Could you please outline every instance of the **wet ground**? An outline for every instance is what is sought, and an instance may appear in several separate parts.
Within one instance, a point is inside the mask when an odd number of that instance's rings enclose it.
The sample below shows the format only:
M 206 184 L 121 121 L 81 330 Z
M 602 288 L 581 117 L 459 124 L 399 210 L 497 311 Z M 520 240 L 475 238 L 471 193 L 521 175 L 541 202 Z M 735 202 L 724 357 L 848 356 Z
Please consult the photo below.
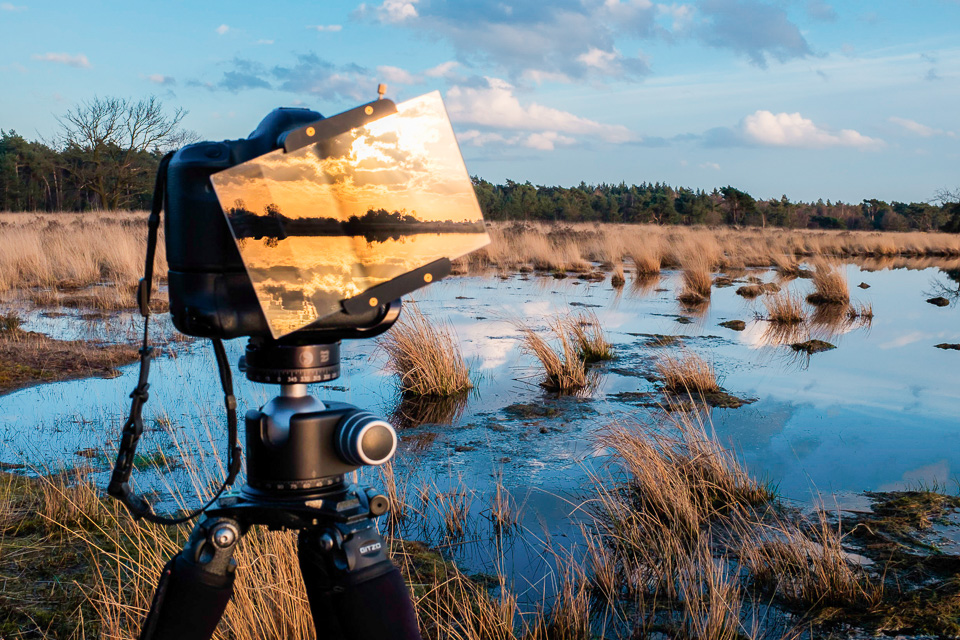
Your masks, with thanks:
M 751 472 L 775 485 L 784 497 L 808 503 L 816 493 L 836 495 L 843 504 L 861 492 L 937 486 L 953 492 L 960 463 L 960 352 L 935 348 L 935 344 L 960 342 L 957 308 L 932 306 L 925 300 L 955 284 L 936 268 L 866 272 L 853 265 L 845 267 L 853 301 L 873 304 L 873 322 L 824 322 L 787 339 L 770 333 L 762 297 L 751 301 L 735 294 L 740 284 L 714 289 L 709 307 L 685 310 L 675 299 L 680 274 L 671 271 L 643 287 L 612 288 L 609 283 L 529 274 L 457 277 L 432 285 L 413 297 L 427 316 L 453 325 L 471 369 L 475 387 L 462 405 L 400 405 L 395 385 L 373 340 L 342 345 L 342 378 L 312 390 L 320 398 L 350 402 L 403 422 L 397 474 L 413 508 L 425 508 L 437 524 L 437 499 L 424 506 L 416 495 L 423 486 L 441 494 L 465 486 L 467 508 L 475 517 L 460 541 L 444 540 L 441 531 L 412 527 L 408 535 L 446 544 L 454 555 L 479 571 L 497 565 L 530 581 L 530 596 L 549 588 L 538 582 L 544 574 L 543 543 L 547 538 L 560 546 L 577 536 L 577 517 L 590 493 L 584 489 L 604 458 L 594 447 L 593 432 L 615 421 L 656 420 L 655 404 L 663 399 L 653 378 L 656 358 L 688 349 L 713 362 L 725 390 L 740 398 L 756 401 L 737 408 L 712 408 L 711 418 L 719 440 L 739 451 Z M 52 467 L 84 463 L 107 469 L 111 460 L 97 452 L 112 445 L 126 416 L 138 369 L 134 364 L 115 379 L 88 379 L 41 385 L 0 396 L 0 463 Z M 214 451 L 225 449 L 221 397 L 209 344 L 170 342 L 152 370 L 150 400 L 144 413 L 149 430 L 140 447 L 144 454 L 203 451 L 208 469 L 219 474 Z M 543 391 L 534 359 L 521 351 L 517 321 L 543 328 L 555 313 L 594 311 L 616 350 L 615 360 L 597 366 L 597 384 L 583 395 L 560 397 Z M 64 315 L 26 311 L 24 328 L 61 338 L 136 341 L 139 321 L 124 317 L 85 321 L 77 311 Z M 519 535 L 496 538 L 488 518 L 495 480 L 499 474 L 522 515 Z M 263 404 L 274 390 L 237 377 L 240 411 Z M 169 494 L 168 486 L 192 486 L 182 469 L 163 474 L 148 469 L 140 481 Z M 805 295 L 812 287 L 809 280 L 780 281 L 772 270 L 750 270 L 737 277 L 772 281 Z M 838 348 L 806 356 L 781 343 L 811 338 L 823 339 Z M 745 321 L 743 332 L 718 326 L 729 319 Z M 243 351 L 242 340 L 227 345 L 234 363 Z M 161 321 L 158 336 L 172 335 L 169 324 Z

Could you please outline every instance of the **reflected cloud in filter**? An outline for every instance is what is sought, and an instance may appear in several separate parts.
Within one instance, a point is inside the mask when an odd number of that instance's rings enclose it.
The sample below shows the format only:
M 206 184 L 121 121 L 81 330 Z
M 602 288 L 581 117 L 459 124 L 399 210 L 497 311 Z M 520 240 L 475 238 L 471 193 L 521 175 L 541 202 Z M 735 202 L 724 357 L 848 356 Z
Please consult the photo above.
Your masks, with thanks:
M 274 337 L 285 335 L 340 310 L 340 301 L 442 258 L 455 259 L 489 243 L 476 197 L 439 94 L 434 92 L 397 105 L 397 113 L 293 152 L 275 151 L 213 175 L 212 181 Z

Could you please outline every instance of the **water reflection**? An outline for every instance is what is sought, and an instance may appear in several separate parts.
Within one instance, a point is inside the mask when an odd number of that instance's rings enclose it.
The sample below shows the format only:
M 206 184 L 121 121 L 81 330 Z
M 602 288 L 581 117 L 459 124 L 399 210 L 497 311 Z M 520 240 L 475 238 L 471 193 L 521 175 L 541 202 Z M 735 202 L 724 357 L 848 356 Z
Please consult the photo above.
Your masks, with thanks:
M 399 429 L 410 429 L 429 424 L 450 426 L 458 422 L 467 406 L 468 394 L 463 393 L 448 397 L 401 395 L 397 404 L 391 415 L 390 422 Z

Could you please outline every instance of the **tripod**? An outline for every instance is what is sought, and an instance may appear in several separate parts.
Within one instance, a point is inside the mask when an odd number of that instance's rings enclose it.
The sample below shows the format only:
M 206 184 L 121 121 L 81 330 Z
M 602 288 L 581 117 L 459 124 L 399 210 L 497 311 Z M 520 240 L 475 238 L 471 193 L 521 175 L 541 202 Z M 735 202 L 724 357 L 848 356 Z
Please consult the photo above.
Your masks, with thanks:
M 298 531 L 298 559 L 318 638 L 337 640 L 420 640 L 413 604 L 399 570 L 392 563 L 373 519 L 388 510 L 388 500 L 374 490 L 348 483 L 345 477 L 361 466 L 382 464 L 392 457 L 398 444 L 394 428 L 374 415 L 345 403 L 323 403 L 308 394 L 307 383 L 333 380 L 339 376 L 339 343 L 320 345 L 285 344 L 251 339 L 240 367 L 251 381 L 280 384 L 280 394 L 258 410 L 248 411 L 245 420 L 247 452 L 247 482 L 241 489 L 224 493 L 193 531 L 184 548 L 164 567 L 140 640 L 208 640 L 212 635 L 232 594 L 237 567 L 233 554 L 243 535 L 254 525 Z

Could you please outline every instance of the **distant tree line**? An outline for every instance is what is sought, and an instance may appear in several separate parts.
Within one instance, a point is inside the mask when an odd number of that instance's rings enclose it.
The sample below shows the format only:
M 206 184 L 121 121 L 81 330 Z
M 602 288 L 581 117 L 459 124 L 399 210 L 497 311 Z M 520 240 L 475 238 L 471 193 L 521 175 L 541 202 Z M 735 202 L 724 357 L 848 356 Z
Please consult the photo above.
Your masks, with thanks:
M 778 199 L 760 200 L 730 185 L 709 192 L 659 183 L 579 185 L 574 187 L 548 187 L 510 181 L 496 185 L 474 176 L 472 181 L 486 220 L 652 223 L 656 224 L 756 226 L 767 227 L 905 231 L 910 230 L 942 230 L 960 233 L 960 193 L 942 192 L 936 196 L 940 204 L 888 202 L 873 198 L 856 204 L 818 200 L 810 203 L 790 201 L 785 195 Z
M 960 191 L 937 193 L 938 204 L 892 202 L 870 199 L 858 203 L 830 202 L 791 202 L 786 196 L 761 201 L 731 185 L 707 192 L 658 183 L 578 185 L 573 187 L 539 186 L 511 181 L 496 185 L 475 176 L 472 181 L 486 220 L 587 221 L 669 224 L 741 225 L 798 228 L 899 230 L 942 230 L 960 233 Z M 58 119 L 61 129 L 55 142 L 29 141 L 15 132 L 0 129 L 0 211 L 80 211 L 96 209 L 146 209 L 150 204 L 155 173 L 163 152 L 191 141 L 197 136 L 179 127 L 185 111 L 167 112 L 156 97 L 135 101 L 119 98 L 97 98 L 74 107 Z

